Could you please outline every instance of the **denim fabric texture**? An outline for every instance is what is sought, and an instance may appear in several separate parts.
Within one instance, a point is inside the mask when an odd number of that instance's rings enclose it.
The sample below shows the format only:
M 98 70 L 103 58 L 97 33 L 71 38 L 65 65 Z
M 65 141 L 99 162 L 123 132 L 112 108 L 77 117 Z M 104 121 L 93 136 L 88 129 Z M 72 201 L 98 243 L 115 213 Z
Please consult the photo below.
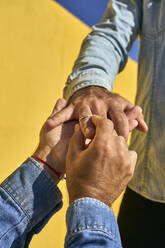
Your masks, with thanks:
M 120 248 L 122 247 L 117 223 L 116 218 L 112 210 L 108 206 L 101 202 L 95 199 L 91 198 L 82 198 L 73 202 L 70 206 L 67 211 L 66 219 L 67 227 L 67 233 L 65 243 L 65 248 L 74 248 L 78 247 L 89 248 L 97 248 L 101 247 L 108 248 Z
M 62 205 L 62 194 L 48 174 L 46 170 L 36 161 L 32 158 L 29 158 L 12 174 L 0 185 L 0 247 L 3 248 L 18 248 L 29 247 L 29 244 L 33 235 L 39 233 L 54 213 L 61 209 Z
M 24 248 L 28 247 L 33 235 L 39 233 L 53 215 L 62 208 L 62 194 L 45 169 L 33 158 L 29 158 L 0 185 L 0 248 Z M 71 248 L 82 247 L 86 248 L 93 247 L 102 247 L 117 248 L 121 247 L 121 242 L 116 219 L 111 209 L 103 203 L 91 198 L 83 198 L 77 200 L 68 208 L 67 215 L 67 227 L 66 248 Z
M 136 130 L 133 131 L 130 148 L 137 151 L 138 155 L 138 160 L 134 176 L 129 185 L 130 188 L 148 199 L 160 202 L 165 202 L 165 134 L 164 130 L 165 124 L 165 112 L 164 108 L 165 104 L 165 42 L 165 0 L 111 0 L 106 11 L 101 23 L 94 26 L 92 31 L 85 39 L 83 43 L 78 57 L 73 68 L 73 72 L 69 77 L 64 90 L 64 96 L 67 100 L 79 89 L 92 85 L 100 86 L 104 87 L 110 91 L 113 87 L 114 80 L 117 74 L 124 69 L 127 61 L 128 52 L 138 35 L 140 38 L 140 50 L 138 66 L 138 82 L 136 100 L 136 104 L 142 107 L 146 122 L 149 128 L 148 132 L 144 134 Z

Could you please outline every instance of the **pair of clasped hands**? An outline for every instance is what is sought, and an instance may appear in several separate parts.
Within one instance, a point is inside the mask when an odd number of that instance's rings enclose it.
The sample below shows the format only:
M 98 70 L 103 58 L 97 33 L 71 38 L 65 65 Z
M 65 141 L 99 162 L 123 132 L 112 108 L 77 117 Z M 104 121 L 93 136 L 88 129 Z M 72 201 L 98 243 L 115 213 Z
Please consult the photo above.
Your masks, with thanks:
M 137 158 L 136 152 L 128 150 L 126 141 L 128 137 L 129 132 L 136 128 L 143 132 L 147 132 L 147 126 L 144 120 L 141 108 L 132 104 L 120 96 L 109 92 L 105 89 L 100 87 L 92 86 L 80 90 L 73 95 L 68 103 L 63 99 L 58 100 L 51 115 L 44 124 L 40 132 L 40 141 L 37 149 L 34 155 L 39 157 L 44 160 L 49 164 L 57 171 L 66 175 L 66 181 L 69 197 L 70 204 L 75 200 L 84 197 L 90 197 L 101 201 L 110 206 L 113 202 L 119 196 L 133 176 Z M 51 176 L 56 184 L 60 181 L 53 172 L 46 167 L 45 168 Z M 91 140 L 89 144 L 85 143 L 87 138 Z

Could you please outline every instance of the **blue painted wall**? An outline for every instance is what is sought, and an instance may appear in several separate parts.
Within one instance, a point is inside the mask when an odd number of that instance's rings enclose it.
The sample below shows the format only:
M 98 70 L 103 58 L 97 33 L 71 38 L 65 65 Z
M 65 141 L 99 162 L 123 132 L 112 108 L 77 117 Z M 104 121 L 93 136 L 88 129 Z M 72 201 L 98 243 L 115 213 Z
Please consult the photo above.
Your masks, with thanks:
M 103 15 L 109 1 L 110 0 L 57 0 L 55 1 L 59 3 L 74 15 L 89 26 L 91 26 L 99 22 L 101 19 Z M 138 41 L 137 39 L 134 43 L 132 48 L 130 52 L 129 51 L 129 55 L 134 61 L 138 61 L 138 51 L 139 53 L 138 45 Z
M 62 5 L 67 9 L 73 14 L 80 19 L 85 23 L 90 26 L 91 26 L 99 22 L 104 12 L 109 1 L 110 0 L 57 0 L 55 1 L 59 3 Z

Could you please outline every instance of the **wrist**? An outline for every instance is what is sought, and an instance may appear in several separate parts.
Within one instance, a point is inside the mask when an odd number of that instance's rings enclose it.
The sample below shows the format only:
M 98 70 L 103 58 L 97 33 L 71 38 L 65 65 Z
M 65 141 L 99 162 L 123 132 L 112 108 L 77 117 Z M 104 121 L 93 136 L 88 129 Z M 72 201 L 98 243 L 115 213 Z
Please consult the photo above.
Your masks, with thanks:
M 83 198 L 92 198 L 100 201 L 109 206 L 111 206 L 112 202 L 110 199 L 107 199 L 107 196 L 103 194 L 101 193 L 103 192 L 98 192 L 98 191 L 92 188 L 92 189 L 87 188 L 81 189 L 81 187 L 80 186 L 76 186 L 75 188 L 74 186 L 74 189 L 69 191 L 69 204 L 71 204 L 76 200 Z
M 45 161 L 48 162 L 48 157 L 50 153 L 51 149 L 50 148 L 45 146 L 46 147 L 42 147 L 39 145 L 33 155 L 40 158 Z
M 50 157 L 50 149 L 46 148 L 42 149 L 39 148 L 39 146 L 32 156 L 35 160 L 40 163 L 40 165 L 44 167 L 44 168 L 48 173 L 56 184 L 58 184 L 61 179 L 63 179 L 64 173 L 59 172 L 56 168 L 55 164 L 53 163 L 51 163 L 51 161 L 49 157 Z
M 33 156 L 32 157 L 36 160 L 37 160 L 37 161 L 40 165 L 44 167 L 44 168 L 52 179 L 53 179 L 54 183 L 57 185 L 60 181 L 59 177 L 47 166 L 45 165 L 46 164 L 40 161 Z

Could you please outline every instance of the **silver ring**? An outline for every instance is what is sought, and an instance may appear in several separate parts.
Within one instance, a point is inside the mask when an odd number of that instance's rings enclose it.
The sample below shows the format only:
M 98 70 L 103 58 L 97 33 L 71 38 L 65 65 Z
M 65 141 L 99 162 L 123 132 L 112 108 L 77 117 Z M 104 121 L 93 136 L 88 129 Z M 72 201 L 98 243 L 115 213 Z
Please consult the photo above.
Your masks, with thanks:
M 79 118 L 79 121 L 87 119 L 90 119 L 92 117 L 88 115 L 85 116 L 83 116 Z

